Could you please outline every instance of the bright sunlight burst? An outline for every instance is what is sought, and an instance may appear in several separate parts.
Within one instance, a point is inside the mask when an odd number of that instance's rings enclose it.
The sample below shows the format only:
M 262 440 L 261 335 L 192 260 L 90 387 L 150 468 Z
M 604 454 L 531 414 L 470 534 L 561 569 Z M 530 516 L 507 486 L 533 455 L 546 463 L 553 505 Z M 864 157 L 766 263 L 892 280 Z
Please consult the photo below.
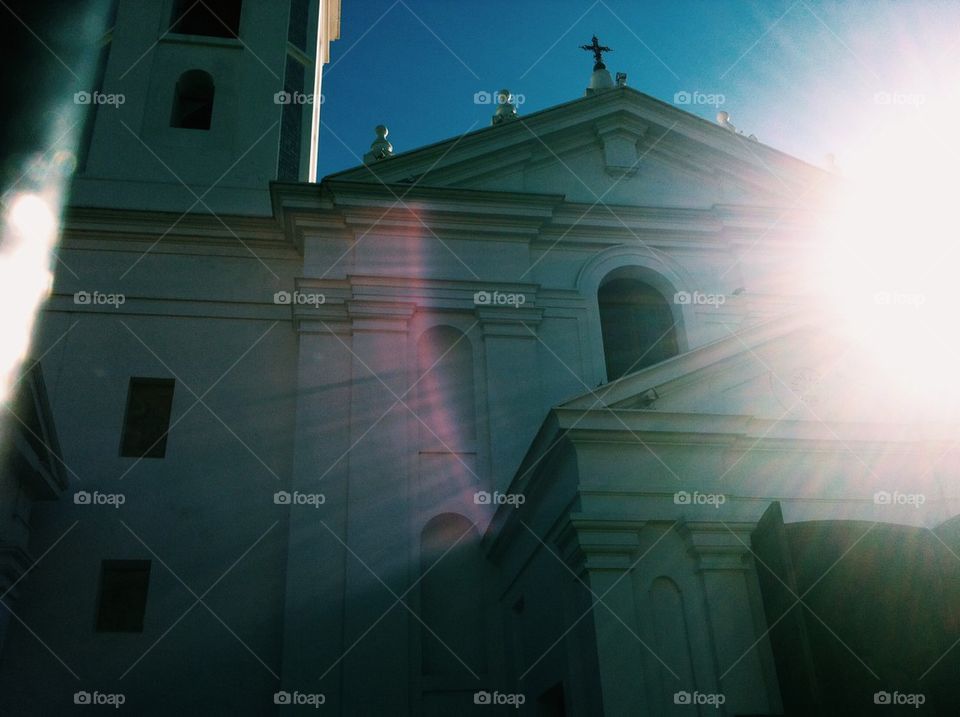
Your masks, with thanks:
M 879 112 L 880 122 L 851 149 L 843 169 L 844 181 L 824 217 L 824 251 L 818 266 L 829 311 L 843 322 L 839 328 L 870 354 L 881 382 L 892 380 L 930 397 L 958 393 L 957 366 L 960 361 L 960 329 L 953 315 L 957 297 L 958 231 L 956 168 L 958 151 L 955 128 L 946 127 L 916 106 L 888 115 Z
M 3 321 L 5 336 L 0 353 L 0 372 L 3 376 L 0 392 L 0 399 L 5 398 L 13 380 L 12 376 L 28 349 L 36 311 L 50 290 L 52 276 L 49 267 L 49 257 L 57 237 L 58 221 L 48 200 L 35 193 L 24 192 L 12 197 L 4 221 L 2 251 L 0 255 L 0 300 L 5 308 Z

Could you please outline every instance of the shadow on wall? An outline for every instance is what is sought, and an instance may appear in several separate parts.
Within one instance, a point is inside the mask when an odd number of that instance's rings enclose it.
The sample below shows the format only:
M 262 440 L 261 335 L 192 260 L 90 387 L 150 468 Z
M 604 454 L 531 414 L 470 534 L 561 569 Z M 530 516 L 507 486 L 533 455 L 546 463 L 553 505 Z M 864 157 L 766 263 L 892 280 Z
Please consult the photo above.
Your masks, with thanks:
M 752 536 L 765 611 L 786 715 L 843 715 L 871 713 L 883 707 L 885 714 L 916 713 L 918 707 L 935 714 L 954 714 L 960 699 L 960 683 L 955 679 L 960 665 L 960 651 L 953 650 L 960 632 L 960 519 L 951 519 L 934 530 L 861 521 L 818 521 L 784 525 L 779 503 L 772 504 Z

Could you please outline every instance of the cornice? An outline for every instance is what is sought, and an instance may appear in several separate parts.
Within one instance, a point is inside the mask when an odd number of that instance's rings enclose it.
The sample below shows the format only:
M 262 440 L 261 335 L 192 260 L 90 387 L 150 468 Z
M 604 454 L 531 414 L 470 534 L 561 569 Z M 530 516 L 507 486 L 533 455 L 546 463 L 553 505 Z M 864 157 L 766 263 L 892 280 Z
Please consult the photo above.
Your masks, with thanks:
M 165 241 L 184 240 L 199 242 L 237 243 L 237 237 L 246 242 L 256 242 L 281 245 L 287 241 L 272 217 L 258 217 L 235 215 L 213 215 L 201 212 L 184 214 L 169 212 L 81 207 L 68 207 L 63 219 L 63 234 L 65 239 L 94 239 L 98 240 L 144 238 L 155 240 L 159 236 L 164 236 Z
M 73 294 L 59 292 L 51 295 L 43 307 L 43 311 L 70 313 L 77 317 L 90 316 L 112 317 L 143 316 L 254 321 L 290 321 L 289 308 L 272 302 L 271 295 L 264 290 L 258 300 L 248 301 L 142 297 L 123 292 L 125 302 L 115 309 L 112 305 L 79 305 L 75 303 Z
M 637 443 L 637 437 L 650 444 L 705 445 L 720 445 L 754 451 L 770 450 L 807 452 L 848 450 L 853 445 L 868 449 L 909 452 L 937 445 L 949 445 L 956 439 L 956 424 L 914 424 L 805 420 L 784 420 L 743 415 L 667 412 L 652 409 L 622 408 L 606 406 L 599 402 L 591 409 L 558 407 L 551 412 L 557 417 L 557 426 L 573 444 L 598 443 Z
M 440 280 L 409 278 L 397 276 L 351 275 L 341 279 L 301 277 L 296 279 L 296 289 L 303 291 L 316 291 L 324 294 L 328 304 L 347 301 L 360 302 L 404 302 L 424 311 L 451 311 L 475 313 L 478 309 L 476 295 L 482 292 L 524 295 L 525 300 L 520 313 L 511 315 L 516 318 L 538 321 L 535 314 L 528 313 L 530 309 L 536 309 L 539 284 L 502 281 L 465 280 Z M 490 316 L 490 321 L 499 320 L 499 312 Z M 518 310 L 511 307 L 499 307 L 514 312 Z
M 758 235 L 765 238 L 764 248 L 793 249 L 816 239 L 816 218 L 811 211 L 777 206 L 716 205 L 709 207 L 667 207 L 569 203 L 561 195 L 430 187 L 327 179 L 323 186 L 273 183 L 272 187 L 277 218 L 292 243 L 302 251 L 307 236 L 350 241 L 359 233 L 368 236 L 416 235 L 428 240 L 435 235 L 443 239 L 516 241 L 553 246 L 560 239 L 566 247 L 623 243 L 626 238 L 639 237 L 645 242 L 659 246 L 693 248 L 725 251 L 737 246 L 755 247 Z

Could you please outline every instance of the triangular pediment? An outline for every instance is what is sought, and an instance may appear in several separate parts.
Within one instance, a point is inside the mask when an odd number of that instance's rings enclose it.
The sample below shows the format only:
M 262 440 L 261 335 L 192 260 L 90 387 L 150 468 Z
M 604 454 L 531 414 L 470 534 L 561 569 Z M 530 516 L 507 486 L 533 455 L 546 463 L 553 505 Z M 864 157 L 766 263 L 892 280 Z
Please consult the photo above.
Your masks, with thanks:
M 564 195 L 568 201 L 617 205 L 707 208 L 716 205 L 776 206 L 796 203 L 798 195 L 814 200 L 816 186 L 829 181 L 832 175 L 770 147 L 627 87 L 610 90 L 496 125 L 330 176 L 340 180 L 437 187 Z
M 945 399 L 937 404 L 883 375 L 869 351 L 830 328 L 826 317 L 814 314 L 799 314 L 731 332 L 730 336 L 627 376 L 563 404 L 558 408 L 576 411 L 603 410 L 647 410 L 670 415 L 688 414 L 737 417 L 778 422 L 810 422 L 822 425 L 853 424 L 915 424 L 923 432 L 922 426 L 955 424 L 958 414 L 956 403 Z

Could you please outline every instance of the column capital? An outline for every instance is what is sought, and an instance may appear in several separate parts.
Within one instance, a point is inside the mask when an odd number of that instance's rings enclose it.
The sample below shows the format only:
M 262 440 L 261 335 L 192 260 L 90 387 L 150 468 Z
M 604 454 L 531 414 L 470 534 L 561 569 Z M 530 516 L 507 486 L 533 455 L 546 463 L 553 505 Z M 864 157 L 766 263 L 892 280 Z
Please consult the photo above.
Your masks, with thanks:
M 559 549 L 559 554 L 573 571 L 579 575 L 591 570 L 627 570 L 632 566 L 641 547 L 640 533 L 647 521 L 595 519 L 575 515 L 571 515 L 558 532 L 555 541 Z
M 752 550 L 750 546 L 751 534 L 757 523 L 739 522 L 687 522 L 677 528 L 688 546 L 688 552 L 696 559 L 699 570 L 733 570 L 746 571 L 750 569 Z

